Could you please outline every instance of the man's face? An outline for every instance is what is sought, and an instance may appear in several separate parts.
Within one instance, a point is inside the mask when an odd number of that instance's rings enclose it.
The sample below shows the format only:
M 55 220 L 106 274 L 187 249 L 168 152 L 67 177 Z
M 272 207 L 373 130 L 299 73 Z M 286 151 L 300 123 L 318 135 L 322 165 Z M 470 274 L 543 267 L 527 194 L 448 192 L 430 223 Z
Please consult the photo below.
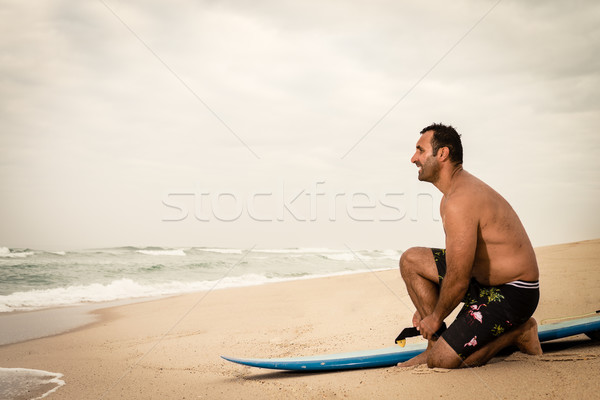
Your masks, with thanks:
M 431 139 L 433 135 L 433 131 L 427 131 L 421 135 L 416 145 L 416 149 L 415 153 L 411 159 L 411 162 L 415 164 L 418 168 L 418 179 L 421 181 L 434 182 L 438 180 L 440 167 L 438 160 L 433 154 L 433 149 L 431 143 Z

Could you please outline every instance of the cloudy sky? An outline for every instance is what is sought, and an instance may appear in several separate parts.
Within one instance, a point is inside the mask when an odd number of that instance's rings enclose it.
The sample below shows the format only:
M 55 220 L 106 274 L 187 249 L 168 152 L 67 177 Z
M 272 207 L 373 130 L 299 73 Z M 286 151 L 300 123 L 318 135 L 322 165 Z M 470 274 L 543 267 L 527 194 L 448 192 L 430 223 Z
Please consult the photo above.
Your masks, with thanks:
M 440 194 L 431 185 L 417 182 L 416 169 L 409 161 L 421 128 L 435 121 L 454 125 L 464 138 L 465 168 L 488 183 L 512 202 L 536 246 L 600 237 L 600 133 L 600 51 L 600 3 L 593 1 L 398 1 L 141 1 L 102 0 L 82 2 L 51 0 L 30 5 L 18 0 L 0 2 L 0 246 L 63 249 L 131 245 L 250 247 L 311 247 L 403 249 L 415 244 L 442 246 L 443 235 L 438 208 Z

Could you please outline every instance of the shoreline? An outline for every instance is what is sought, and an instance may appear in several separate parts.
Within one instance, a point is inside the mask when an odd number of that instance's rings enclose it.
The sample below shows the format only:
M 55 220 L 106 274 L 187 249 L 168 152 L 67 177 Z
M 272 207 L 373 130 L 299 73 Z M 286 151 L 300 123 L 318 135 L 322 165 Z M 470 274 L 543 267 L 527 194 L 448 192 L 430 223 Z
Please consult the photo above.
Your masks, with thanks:
M 126 298 L 109 301 L 58 306 L 29 310 L 22 310 L 0 313 L 0 326 L 4 326 L 0 334 L 0 346 L 25 342 L 31 340 L 63 334 L 79 329 L 98 321 L 102 310 L 129 304 L 147 302 L 181 296 L 206 293 L 216 290 L 223 290 L 268 285 L 307 280 L 329 278 L 340 276 L 369 273 L 390 270 L 390 268 L 375 268 L 369 271 L 362 270 L 337 272 L 327 275 L 314 275 L 249 285 L 218 288 L 193 292 L 171 294 L 160 296 Z M 43 326 L 38 323 L 44 321 Z M 218 280 L 214 283 L 218 286 Z
M 124 299 L 106 302 L 81 304 L 24 311 L 15 311 L 8 313 L 0 313 L 0 324 L 3 328 L 0 334 L 0 347 L 63 334 L 87 327 L 102 320 L 101 310 L 139 302 L 153 301 L 161 298 L 157 297 Z
M 99 317 L 97 321 L 67 333 L 0 347 L 0 367 L 27 368 L 61 373 L 66 384 L 50 395 L 49 399 L 111 398 L 150 399 L 179 398 L 304 398 L 389 398 L 399 396 L 422 398 L 474 399 L 492 395 L 498 398 L 596 398 L 596 372 L 600 367 L 600 344 L 580 335 L 544 345 L 545 355 L 533 357 L 515 353 L 498 356 L 488 365 L 474 369 L 437 371 L 420 368 L 386 368 L 323 374 L 296 374 L 242 367 L 222 360 L 221 355 L 244 357 L 282 357 L 332 353 L 390 346 L 398 332 L 411 322 L 411 304 L 397 269 L 376 272 L 283 282 L 267 285 L 231 288 L 204 293 L 193 293 L 94 310 Z M 534 316 L 538 321 L 596 310 L 600 304 L 600 239 L 535 249 L 540 266 L 542 298 Z

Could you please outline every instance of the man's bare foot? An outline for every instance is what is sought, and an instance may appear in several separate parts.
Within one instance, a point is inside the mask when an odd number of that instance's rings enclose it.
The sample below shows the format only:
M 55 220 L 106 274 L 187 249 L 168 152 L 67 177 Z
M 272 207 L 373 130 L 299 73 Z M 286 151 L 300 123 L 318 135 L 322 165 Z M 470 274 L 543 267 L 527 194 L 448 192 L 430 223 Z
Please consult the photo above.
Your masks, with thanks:
M 518 328 L 521 332 L 516 339 L 516 344 L 521 352 L 531 355 L 541 355 L 542 351 L 538 336 L 537 323 L 534 318 L 530 318 L 528 321 Z
M 412 367 L 418 365 L 426 364 L 427 363 L 428 351 L 426 351 L 404 362 L 400 363 L 397 364 L 397 367 Z

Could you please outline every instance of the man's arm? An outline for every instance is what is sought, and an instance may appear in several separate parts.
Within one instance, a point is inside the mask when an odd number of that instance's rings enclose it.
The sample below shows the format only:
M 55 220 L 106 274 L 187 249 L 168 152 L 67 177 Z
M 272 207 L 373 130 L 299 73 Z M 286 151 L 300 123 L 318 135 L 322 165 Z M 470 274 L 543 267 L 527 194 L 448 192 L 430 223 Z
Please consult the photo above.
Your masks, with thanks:
M 464 297 L 470 281 L 477 244 L 477 236 L 478 224 L 473 207 L 470 201 L 461 201 L 466 199 L 458 198 L 451 202 L 446 202 L 442 215 L 446 237 L 446 254 L 447 270 L 441 286 L 438 301 L 432 313 L 421 321 L 420 330 L 426 339 L 431 339 L 444 320 L 456 307 Z

